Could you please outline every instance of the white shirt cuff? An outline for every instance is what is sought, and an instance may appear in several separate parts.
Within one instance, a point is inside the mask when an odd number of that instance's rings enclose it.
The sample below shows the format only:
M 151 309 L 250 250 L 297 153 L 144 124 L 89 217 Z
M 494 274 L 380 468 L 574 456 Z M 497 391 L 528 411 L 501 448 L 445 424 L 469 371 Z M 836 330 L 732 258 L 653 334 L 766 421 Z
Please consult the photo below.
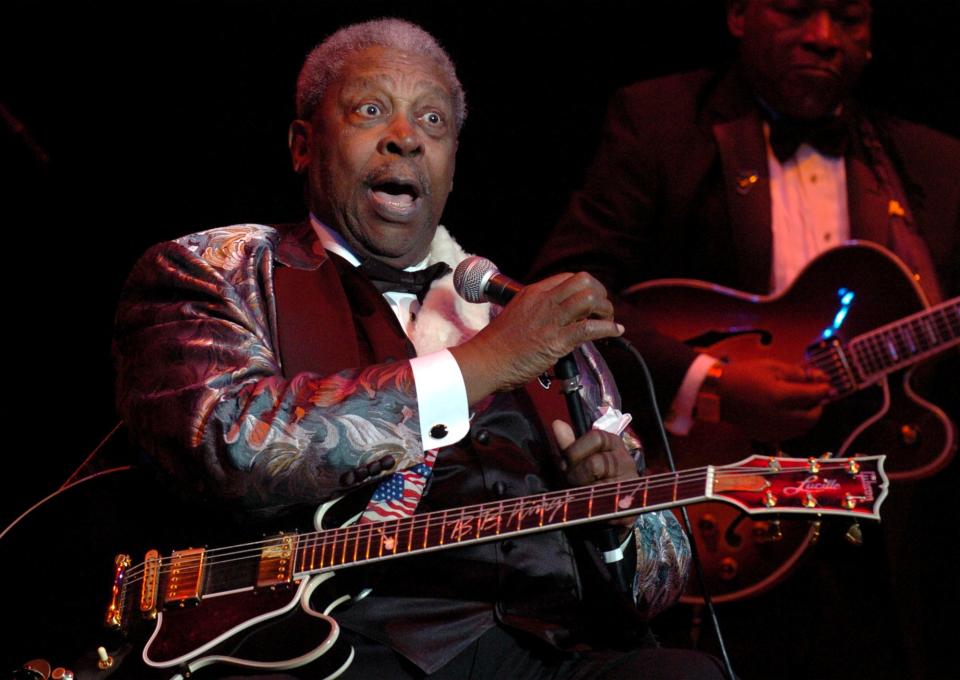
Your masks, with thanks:
M 674 435 L 687 435 L 694 424 L 693 413 L 697 396 L 709 370 L 718 360 L 707 354 L 700 354 L 689 367 L 684 379 L 672 404 L 667 418 L 664 422 L 665 428 Z
M 409 359 L 416 387 L 422 443 L 424 451 L 453 444 L 465 437 L 469 431 L 469 410 L 465 385 L 457 362 L 448 350 L 441 351 Z

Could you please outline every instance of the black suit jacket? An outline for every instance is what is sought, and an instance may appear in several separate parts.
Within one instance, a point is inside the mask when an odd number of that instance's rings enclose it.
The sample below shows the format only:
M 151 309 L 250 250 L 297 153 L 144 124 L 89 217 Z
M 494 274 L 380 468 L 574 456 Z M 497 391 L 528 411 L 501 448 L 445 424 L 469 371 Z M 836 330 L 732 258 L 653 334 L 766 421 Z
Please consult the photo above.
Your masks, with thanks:
M 753 292 L 768 292 L 772 249 L 770 193 L 762 121 L 757 103 L 736 69 L 721 71 L 703 70 L 632 85 L 616 93 L 609 107 L 601 144 L 581 190 L 573 194 L 568 210 L 549 237 L 534 267 L 536 275 L 562 270 L 589 270 L 614 292 L 644 280 L 673 277 L 702 279 Z M 960 289 L 960 162 L 960 142 L 921 126 L 867 112 L 851 101 L 852 143 L 846 157 L 851 235 L 887 246 L 914 267 L 922 270 L 924 242 L 946 291 Z M 694 355 L 691 350 L 644 327 L 630 305 L 618 304 L 617 316 L 650 363 L 662 402 L 670 404 Z M 887 211 L 891 195 L 876 168 L 877 162 L 863 141 L 864 120 L 873 128 L 898 178 L 917 227 L 904 238 L 893 227 Z

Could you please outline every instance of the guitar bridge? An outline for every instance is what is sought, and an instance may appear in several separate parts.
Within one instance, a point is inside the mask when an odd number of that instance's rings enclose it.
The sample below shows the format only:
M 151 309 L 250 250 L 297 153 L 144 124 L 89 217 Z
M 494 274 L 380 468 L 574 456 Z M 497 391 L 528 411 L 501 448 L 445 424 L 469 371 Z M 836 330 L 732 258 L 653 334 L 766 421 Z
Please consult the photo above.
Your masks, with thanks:
M 121 554 L 116 556 L 114 563 L 115 564 L 113 584 L 111 592 L 111 600 L 109 604 L 105 619 L 105 624 L 108 629 L 113 630 L 118 630 L 122 627 L 123 621 L 123 609 L 121 599 L 121 594 L 126 576 L 126 569 L 130 566 L 131 562 L 129 555 Z

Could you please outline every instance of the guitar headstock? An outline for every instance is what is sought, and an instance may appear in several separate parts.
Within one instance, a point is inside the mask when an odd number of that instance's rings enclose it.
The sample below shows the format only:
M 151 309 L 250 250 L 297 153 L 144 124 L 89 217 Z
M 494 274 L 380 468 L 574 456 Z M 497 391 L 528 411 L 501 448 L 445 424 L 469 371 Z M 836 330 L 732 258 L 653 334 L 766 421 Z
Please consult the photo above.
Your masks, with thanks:
M 712 499 L 728 502 L 751 514 L 780 513 L 827 514 L 880 519 L 879 509 L 887 494 L 888 480 L 883 469 L 884 456 L 869 456 L 850 458 L 796 458 L 752 456 L 734 464 L 722 466 L 711 466 L 712 480 L 709 491 Z

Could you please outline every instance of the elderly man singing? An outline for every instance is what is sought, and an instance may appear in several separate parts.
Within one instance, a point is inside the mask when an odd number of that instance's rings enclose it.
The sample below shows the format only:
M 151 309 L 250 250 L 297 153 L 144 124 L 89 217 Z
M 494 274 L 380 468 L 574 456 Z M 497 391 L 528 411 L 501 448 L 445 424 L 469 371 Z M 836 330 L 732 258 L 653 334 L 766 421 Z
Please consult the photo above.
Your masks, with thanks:
M 454 294 L 450 269 L 467 257 L 439 221 L 452 186 L 459 131 L 466 116 L 464 94 L 450 59 L 429 34 L 402 20 L 380 20 L 343 28 L 312 51 L 297 84 L 297 115 L 288 137 L 295 171 L 306 176 L 310 218 L 294 226 L 239 225 L 193 234 L 154 247 L 138 262 L 125 287 L 117 316 L 118 404 L 136 442 L 164 480 L 180 490 L 231 509 L 241 522 L 278 515 L 352 491 L 368 499 L 360 523 L 508 499 L 612 480 L 635 480 L 643 460 L 619 413 L 616 386 L 589 341 L 621 334 L 603 287 L 587 274 L 560 274 L 525 288 L 503 308 L 468 303 Z M 325 656 L 349 678 L 619 678 L 720 677 L 714 660 L 693 653 L 656 648 L 645 622 L 676 599 L 685 582 L 690 547 L 670 513 L 648 513 L 616 522 L 623 558 L 632 570 L 632 593 L 617 592 L 592 542 L 597 530 L 557 530 L 392 559 L 362 578 L 373 593 L 334 613 L 341 629 L 335 646 L 355 653 L 323 652 L 314 629 L 293 624 L 250 653 L 238 636 L 181 661 L 179 670 L 211 665 L 216 654 L 250 658 L 283 677 L 323 677 Z M 535 380 L 573 350 L 583 375 L 583 401 L 591 421 L 604 414 L 621 424 L 575 438 L 568 424 L 551 421 L 557 394 Z M 348 558 L 345 547 L 335 558 L 314 554 L 312 565 L 340 564 Z M 396 549 L 396 536 L 379 541 L 376 551 Z M 321 610 L 329 604 L 315 594 L 310 606 Z M 218 662 L 219 673 L 242 672 Z

